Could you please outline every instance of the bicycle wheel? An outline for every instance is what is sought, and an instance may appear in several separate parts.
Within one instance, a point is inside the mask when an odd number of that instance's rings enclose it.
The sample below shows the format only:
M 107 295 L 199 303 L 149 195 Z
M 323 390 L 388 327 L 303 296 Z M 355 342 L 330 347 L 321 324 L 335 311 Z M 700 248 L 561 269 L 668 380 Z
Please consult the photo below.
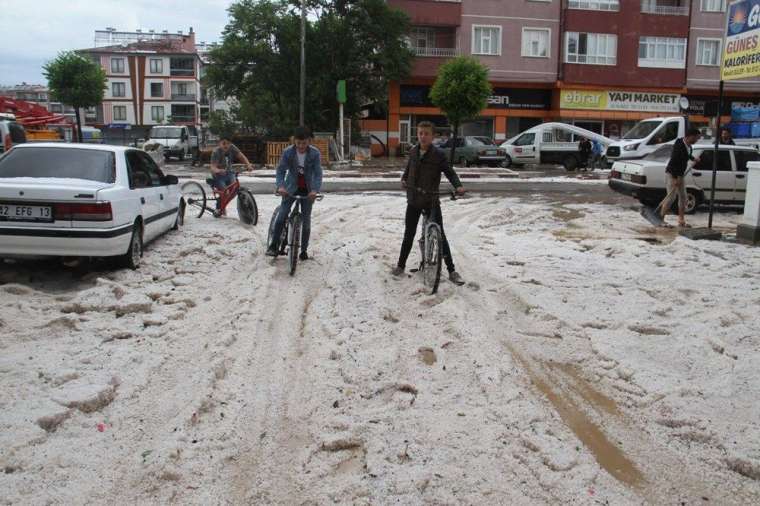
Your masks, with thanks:
M 198 183 L 194 181 L 188 181 L 183 183 L 180 189 L 182 195 L 187 205 L 187 211 L 191 214 L 197 213 L 197 217 L 200 218 L 206 209 L 207 198 L 203 187 Z
M 275 223 L 280 210 L 280 206 L 277 206 L 274 211 L 269 225 L 266 245 L 268 249 L 273 246 L 274 234 Z M 275 245 L 279 248 L 280 244 Z
M 288 251 L 288 257 L 290 269 L 290 275 L 292 276 L 295 274 L 298 258 L 300 242 L 301 228 L 301 216 L 298 214 L 294 214 L 289 221 L 291 221 L 289 230 Z
M 252 193 L 248 190 L 244 188 L 240 188 L 237 197 L 237 208 L 239 217 L 242 222 L 249 225 L 256 225 L 258 220 L 258 211 L 256 203 Z
M 437 223 L 429 223 L 424 231 L 425 235 L 425 246 L 423 272 L 423 280 L 426 287 L 430 288 L 430 293 L 435 294 L 438 288 L 440 279 L 442 263 L 442 255 L 441 251 L 442 241 L 442 236 L 440 228 Z

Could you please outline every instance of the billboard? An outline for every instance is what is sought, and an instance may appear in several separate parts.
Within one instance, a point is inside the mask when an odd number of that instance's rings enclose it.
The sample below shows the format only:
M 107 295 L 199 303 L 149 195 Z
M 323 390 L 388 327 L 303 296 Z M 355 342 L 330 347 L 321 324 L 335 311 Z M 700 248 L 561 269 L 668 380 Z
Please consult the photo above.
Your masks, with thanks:
M 679 113 L 678 101 L 682 95 L 677 94 L 610 90 L 588 90 L 562 89 L 560 95 L 560 107 L 570 109 L 600 110 L 615 111 L 631 111 L 665 113 Z
M 732 80 L 760 76 L 760 0 L 741 0 L 731 4 L 728 8 L 721 71 L 721 80 Z

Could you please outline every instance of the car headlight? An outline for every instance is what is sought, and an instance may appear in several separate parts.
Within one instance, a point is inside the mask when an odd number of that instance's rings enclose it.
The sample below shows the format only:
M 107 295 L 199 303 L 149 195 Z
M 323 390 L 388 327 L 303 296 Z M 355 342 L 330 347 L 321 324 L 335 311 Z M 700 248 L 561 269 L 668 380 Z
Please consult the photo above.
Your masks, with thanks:
M 638 142 L 637 144 L 635 144 L 624 146 L 623 150 L 626 151 L 632 151 L 636 150 L 639 146 Z

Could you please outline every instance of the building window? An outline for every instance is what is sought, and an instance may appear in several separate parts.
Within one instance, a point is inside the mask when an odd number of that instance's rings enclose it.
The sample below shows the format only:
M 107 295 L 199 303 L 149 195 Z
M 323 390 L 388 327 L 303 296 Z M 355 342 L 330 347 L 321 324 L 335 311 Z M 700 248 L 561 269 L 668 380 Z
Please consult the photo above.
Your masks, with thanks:
M 163 60 L 161 59 L 150 59 L 150 72 L 156 74 L 164 73 L 163 72 Z
M 701 0 L 701 11 L 706 12 L 725 12 L 726 6 L 726 0 Z
M 114 73 L 125 73 L 124 59 L 122 58 L 111 58 L 111 72 Z
M 598 65 L 616 65 L 617 39 L 617 35 L 607 34 L 567 32 L 565 49 L 566 57 L 566 63 L 595 64 Z
M 49 106 L 49 111 L 53 113 L 63 113 L 63 106 L 64 105 L 60 104 L 51 103 Z
M 523 28 L 522 33 L 522 57 L 540 57 L 549 58 L 549 51 L 550 29 L 534 28 Z
M 151 83 L 150 86 L 150 94 L 152 98 L 162 98 L 163 96 L 163 83 Z
M 410 34 L 410 45 L 413 50 L 420 50 L 424 51 L 426 49 L 435 47 L 435 32 L 433 28 L 417 27 L 412 27 Z
M 112 96 L 115 97 L 125 97 L 125 83 L 114 82 L 113 84 L 112 82 Z
M 484 26 L 474 25 L 473 27 L 472 54 L 489 55 L 501 55 L 501 26 Z
M 164 120 L 164 106 L 151 106 L 151 120 L 157 123 L 162 123 Z
M 639 56 L 639 67 L 670 68 L 685 68 L 686 52 L 687 39 L 683 38 L 649 37 L 640 37 Z
M 721 39 L 698 39 L 697 44 L 697 57 L 696 64 L 698 65 L 713 66 L 718 66 L 720 63 Z
M 113 121 L 126 121 L 127 117 L 127 106 L 113 106 Z
M 97 117 L 97 113 L 96 108 L 97 107 L 93 106 L 85 109 L 85 117 L 88 118 L 95 118 Z
M 194 67 L 195 63 L 193 58 L 186 58 L 179 57 L 175 58 L 170 58 L 170 75 L 175 76 L 194 76 Z
M 619 0 L 569 0 L 568 8 L 573 9 L 597 10 L 612 11 L 619 11 Z

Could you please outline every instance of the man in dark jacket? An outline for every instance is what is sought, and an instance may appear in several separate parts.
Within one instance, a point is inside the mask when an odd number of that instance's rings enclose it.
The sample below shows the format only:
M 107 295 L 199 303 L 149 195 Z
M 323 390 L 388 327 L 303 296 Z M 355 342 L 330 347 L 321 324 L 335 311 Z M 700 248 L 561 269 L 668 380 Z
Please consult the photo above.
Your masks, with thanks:
M 410 151 L 408 162 L 401 180 L 402 185 L 407 191 L 407 205 L 405 217 L 405 231 L 397 266 L 392 270 L 392 274 L 398 276 L 404 273 L 407 259 L 412 247 L 419 219 L 423 211 L 432 212 L 430 219 L 439 225 L 442 233 L 442 246 L 443 256 L 451 281 L 457 284 L 464 284 L 461 276 L 456 272 L 449 246 L 444 230 L 439 202 L 439 198 L 435 193 L 439 191 L 441 174 L 445 174 L 459 195 L 465 194 L 465 190 L 456 173 L 449 165 L 443 150 L 432 144 L 434 127 L 431 122 L 423 121 L 418 124 L 417 133 L 419 144 Z
M 684 178 L 688 162 L 690 161 L 698 162 L 699 159 L 692 156 L 692 145 L 696 143 L 700 135 L 699 129 L 694 128 L 690 128 L 684 137 L 676 140 L 666 170 L 667 195 L 659 205 L 661 217 L 664 219 L 669 210 L 676 196 L 678 196 L 678 225 L 686 228 L 685 215 L 686 194 Z

